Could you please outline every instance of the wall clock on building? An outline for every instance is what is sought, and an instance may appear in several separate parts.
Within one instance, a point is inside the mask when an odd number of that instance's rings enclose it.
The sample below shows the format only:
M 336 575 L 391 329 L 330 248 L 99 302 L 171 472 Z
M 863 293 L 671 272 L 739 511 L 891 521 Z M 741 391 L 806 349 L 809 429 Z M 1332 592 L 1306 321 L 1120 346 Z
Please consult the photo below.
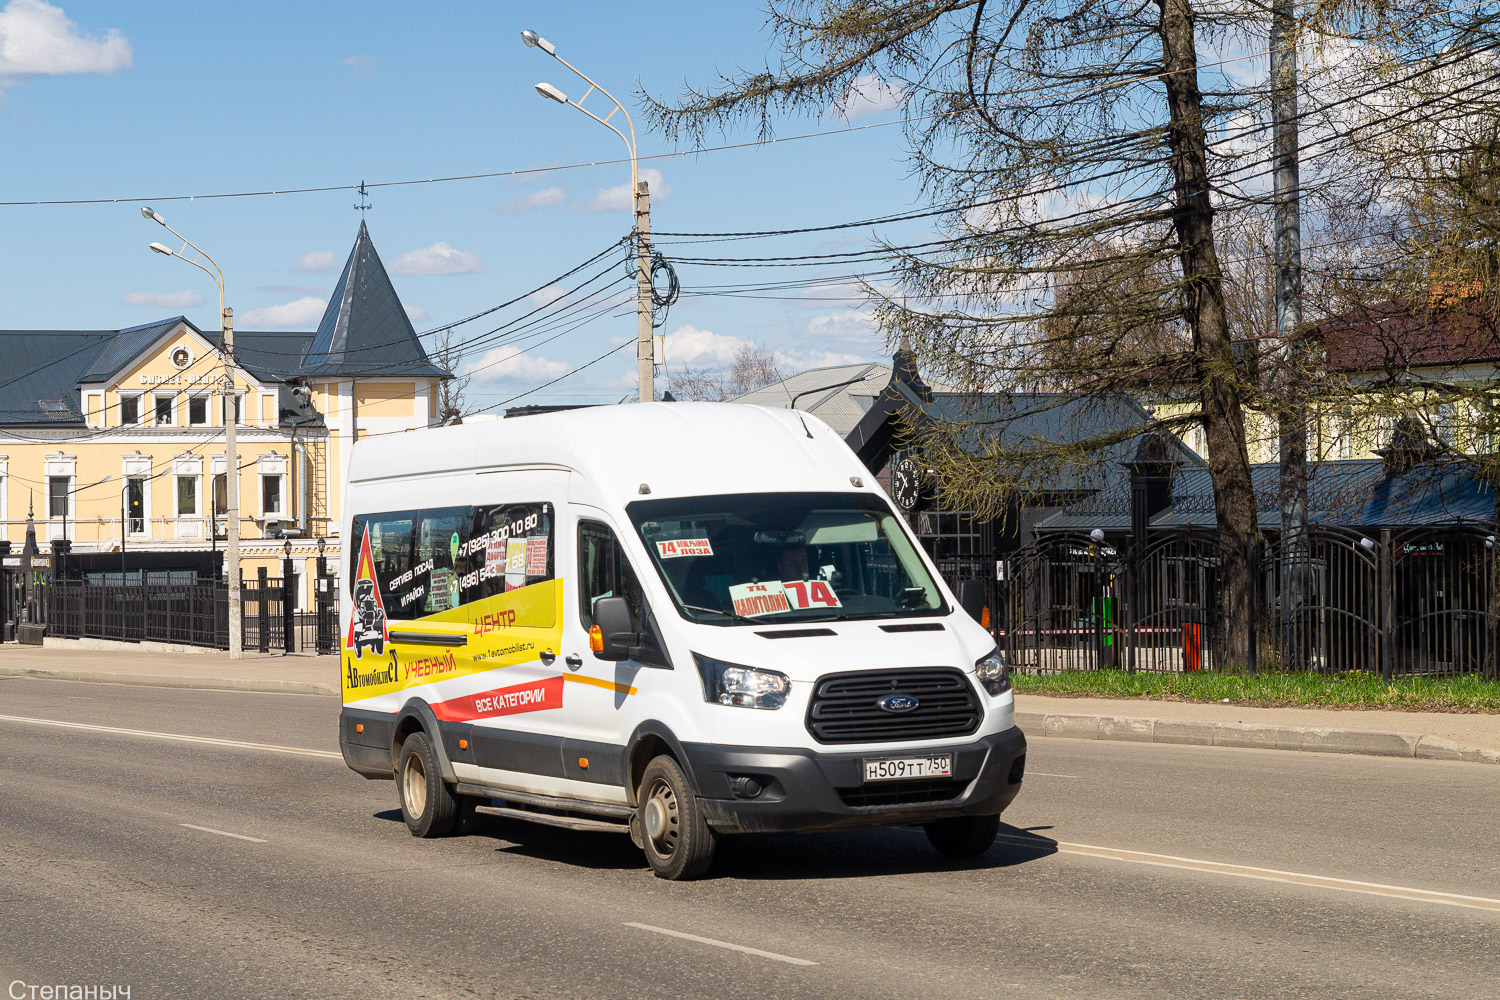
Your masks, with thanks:
M 896 462 L 892 476 L 892 496 L 899 508 L 908 513 L 915 511 L 921 503 L 923 496 L 922 470 L 910 458 L 902 458 Z
M 193 358 L 191 351 L 185 346 L 178 346 L 172 350 L 170 357 L 171 363 L 179 370 L 185 370 L 191 365 Z

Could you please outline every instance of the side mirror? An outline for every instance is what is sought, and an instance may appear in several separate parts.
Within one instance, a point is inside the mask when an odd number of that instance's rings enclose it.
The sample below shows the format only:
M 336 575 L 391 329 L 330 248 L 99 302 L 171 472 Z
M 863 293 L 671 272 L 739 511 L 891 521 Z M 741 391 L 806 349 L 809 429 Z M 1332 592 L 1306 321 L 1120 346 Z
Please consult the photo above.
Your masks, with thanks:
M 632 629 L 631 613 L 628 602 L 622 597 L 604 597 L 595 602 L 593 614 L 595 624 L 591 630 L 591 649 L 601 659 L 617 661 L 629 658 L 632 649 L 640 645 L 640 635 Z
M 978 622 L 983 622 L 985 603 L 985 587 L 983 581 L 971 579 L 958 581 L 957 592 L 958 601 L 963 610 Z

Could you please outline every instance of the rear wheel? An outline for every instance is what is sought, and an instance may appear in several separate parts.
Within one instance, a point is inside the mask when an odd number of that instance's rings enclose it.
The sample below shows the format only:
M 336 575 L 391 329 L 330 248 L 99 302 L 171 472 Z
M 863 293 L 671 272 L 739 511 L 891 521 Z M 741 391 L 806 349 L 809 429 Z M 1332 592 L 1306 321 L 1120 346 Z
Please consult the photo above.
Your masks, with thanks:
M 998 833 L 1000 819 L 998 815 L 984 816 L 965 816 L 939 820 L 925 825 L 924 829 L 931 844 L 938 852 L 947 857 L 956 859 L 976 857 L 985 853 L 993 845 Z
M 670 757 L 663 755 L 652 760 L 645 769 L 638 792 L 638 805 L 633 827 L 638 824 L 643 848 L 650 866 L 658 877 L 670 880 L 688 880 L 701 877 L 712 865 L 717 839 L 704 817 L 696 797 L 679 765 Z
M 396 773 L 396 783 L 403 817 L 412 835 L 421 838 L 442 837 L 452 832 L 458 818 L 458 804 L 453 794 L 444 782 L 436 753 L 426 733 L 418 731 L 407 737 L 400 752 Z

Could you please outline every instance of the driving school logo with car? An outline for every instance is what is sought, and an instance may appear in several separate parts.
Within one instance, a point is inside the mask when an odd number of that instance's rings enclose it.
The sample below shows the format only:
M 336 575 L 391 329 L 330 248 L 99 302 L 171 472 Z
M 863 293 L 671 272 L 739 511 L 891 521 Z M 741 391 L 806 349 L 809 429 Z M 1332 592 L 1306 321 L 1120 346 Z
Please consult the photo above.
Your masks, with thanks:
M 479 572 L 482 576 L 506 576 L 506 591 L 463 604 L 454 603 L 438 612 L 395 623 L 394 639 L 371 548 L 370 528 L 361 540 L 352 589 L 353 598 L 348 629 L 342 637 L 342 690 L 345 703 L 377 698 L 409 688 L 536 661 L 542 648 L 556 649 L 561 639 L 562 580 L 546 580 L 528 585 L 524 582 L 527 571 L 546 574 L 545 549 L 535 545 Z M 562 677 L 510 686 L 433 704 L 448 716 L 474 718 L 560 707 Z M 434 650 L 429 638 L 464 638 L 456 649 Z

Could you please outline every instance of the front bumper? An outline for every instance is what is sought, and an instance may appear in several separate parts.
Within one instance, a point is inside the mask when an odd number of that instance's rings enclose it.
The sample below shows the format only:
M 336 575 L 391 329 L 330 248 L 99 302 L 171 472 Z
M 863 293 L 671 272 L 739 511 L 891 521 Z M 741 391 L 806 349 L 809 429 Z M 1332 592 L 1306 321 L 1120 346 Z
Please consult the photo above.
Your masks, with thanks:
M 1013 728 L 966 743 L 909 750 L 896 749 L 835 753 L 796 749 L 757 749 L 704 744 L 682 745 L 708 824 L 720 832 L 798 832 L 921 824 L 948 817 L 1000 814 L 1020 792 L 1027 741 L 1019 728 Z M 863 760 L 884 757 L 923 756 L 939 753 L 953 753 L 953 779 L 863 782 Z M 750 778 L 764 790 L 753 797 L 745 797 L 745 782 L 736 779 Z

